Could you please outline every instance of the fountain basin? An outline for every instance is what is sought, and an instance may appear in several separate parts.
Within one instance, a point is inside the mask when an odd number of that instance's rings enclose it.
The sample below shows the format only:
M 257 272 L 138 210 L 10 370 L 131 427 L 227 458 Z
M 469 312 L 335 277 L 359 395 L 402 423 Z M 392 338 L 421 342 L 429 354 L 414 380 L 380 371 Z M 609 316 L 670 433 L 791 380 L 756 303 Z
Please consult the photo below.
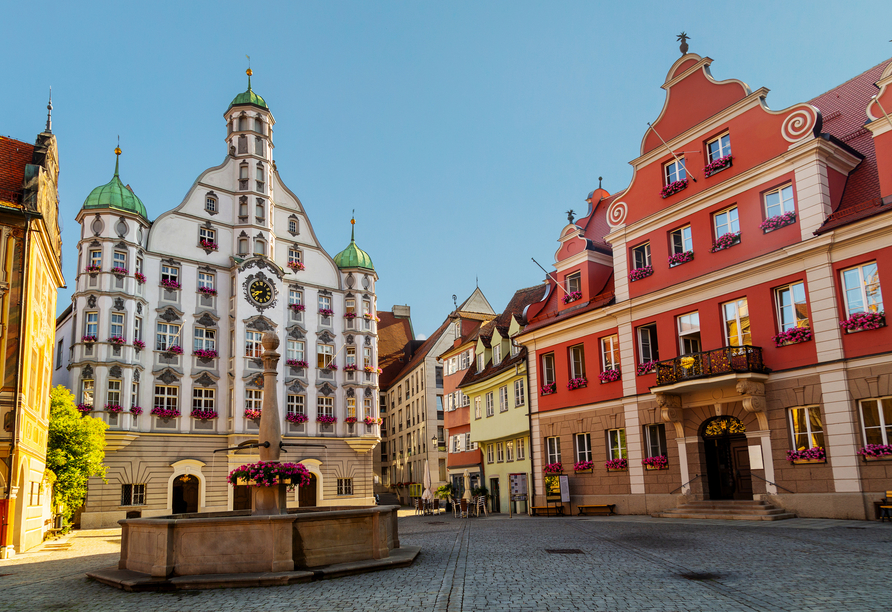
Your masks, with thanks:
M 199 575 L 291 572 L 365 560 L 388 559 L 392 549 L 399 548 L 397 517 L 398 506 L 376 506 L 367 508 L 323 509 L 268 516 L 246 515 L 242 513 L 215 513 L 121 520 L 122 534 L 121 556 L 118 568 L 158 578 Z

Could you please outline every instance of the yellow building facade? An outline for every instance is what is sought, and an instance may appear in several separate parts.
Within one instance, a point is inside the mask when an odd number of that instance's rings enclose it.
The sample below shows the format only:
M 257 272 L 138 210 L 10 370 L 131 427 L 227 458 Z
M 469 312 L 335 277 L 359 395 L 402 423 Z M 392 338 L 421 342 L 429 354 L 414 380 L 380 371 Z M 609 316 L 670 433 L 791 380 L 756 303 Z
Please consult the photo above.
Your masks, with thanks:
M 50 385 L 54 358 L 56 297 L 58 288 L 64 285 L 61 267 L 61 236 L 58 221 L 58 152 L 48 119 L 46 130 L 39 135 L 34 145 L 10 139 L 0 139 L 0 218 L 0 371 L 3 377 L 0 392 L 0 412 L 3 426 L 0 432 L 0 558 L 6 558 L 40 544 L 51 525 L 51 478 L 46 469 Z

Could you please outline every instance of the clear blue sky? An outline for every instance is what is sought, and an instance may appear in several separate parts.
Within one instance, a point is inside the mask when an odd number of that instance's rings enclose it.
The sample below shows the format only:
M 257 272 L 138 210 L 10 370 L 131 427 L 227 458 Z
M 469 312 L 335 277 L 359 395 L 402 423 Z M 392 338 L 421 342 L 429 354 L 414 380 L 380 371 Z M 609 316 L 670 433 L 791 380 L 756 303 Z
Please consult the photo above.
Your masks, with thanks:
M 152 218 L 179 204 L 200 171 L 220 163 L 225 154 L 223 113 L 234 96 L 245 89 L 245 54 L 251 55 L 255 90 L 267 100 L 276 119 L 275 156 L 283 180 L 300 197 L 324 247 L 332 256 L 348 244 L 350 212 L 356 208 L 358 244 L 371 254 L 380 276 L 379 307 L 409 303 L 416 334 L 430 334 L 452 308 L 452 294 L 463 300 L 478 283 L 496 310 L 503 308 L 515 289 L 536 284 L 545 276 L 529 259 L 534 257 L 550 269 L 566 210 L 586 211 L 585 197 L 604 176 L 604 187 L 612 193 L 627 185 L 646 123 L 656 117 L 665 98 L 659 86 L 679 53 L 675 35 L 684 29 L 690 36 L 691 51 L 713 58 L 712 75 L 770 88 L 768 106 L 778 109 L 809 99 L 892 56 L 887 2 L 692 2 L 512 2 L 296 2 L 10 3 L 4 9 L 4 69 L 7 93 L 0 98 L 0 134 L 31 142 L 44 125 L 47 88 L 53 86 L 55 131 L 60 145 L 64 272 L 69 286 L 74 284 L 77 234 L 74 216 L 91 189 L 112 177 L 116 136 L 121 135 L 121 173 L 146 205 Z M 59 312 L 70 303 L 71 289 L 60 292 Z

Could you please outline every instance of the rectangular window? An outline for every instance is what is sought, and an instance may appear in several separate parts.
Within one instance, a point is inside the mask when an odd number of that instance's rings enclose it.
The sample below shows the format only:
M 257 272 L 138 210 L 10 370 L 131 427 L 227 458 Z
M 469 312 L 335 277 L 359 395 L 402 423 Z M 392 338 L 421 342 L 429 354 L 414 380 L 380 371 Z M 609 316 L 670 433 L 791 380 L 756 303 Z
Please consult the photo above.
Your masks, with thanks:
M 686 171 L 684 165 L 684 157 L 679 157 L 677 161 L 675 159 L 664 166 L 664 174 L 665 184 L 667 185 L 686 178 Z
M 102 257 L 101 250 L 91 250 L 89 253 L 90 266 L 101 267 L 101 263 Z
M 797 327 L 809 328 L 809 322 L 806 295 L 803 282 L 798 282 L 775 290 L 775 294 L 779 328 L 781 332 Z
M 179 283 L 179 268 L 175 266 L 162 265 L 161 280 L 170 282 Z
M 246 330 L 245 350 L 245 357 L 260 358 L 262 355 L 262 332 L 258 332 Z
M 554 353 L 549 353 L 542 356 L 541 360 L 542 364 L 542 380 L 544 385 L 553 384 L 555 381 L 555 372 Z
M 601 339 L 603 371 L 613 370 L 620 371 L 620 352 L 618 339 L 618 335 L 611 335 Z
M 356 359 L 356 348 L 352 346 L 346 347 L 346 357 L 345 361 L 347 366 L 352 366 L 356 367 L 357 364 Z
M 656 331 L 656 323 L 637 327 L 638 353 L 639 363 L 643 363 L 659 361 L 657 336 Z
M 133 381 L 131 387 L 131 400 L 130 407 L 139 406 L 139 382 Z
M 346 397 L 346 410 L 348 418 L 356 418 L 356 400 L 355 396 L 353 397 Z
M 194 350 L 215 350 L 215 344 L 216 330 L 205 328 L 194 328 L 193 347 Z
M 516 456 L 517 460 L 525 460 L 525 438 L 520 438 L 515 440 Z
M 487 463 L 491 463 L 490 464 L 494 462 L 494 445 L 492 444 L 488 444 L 487 447 Z
M 565 278 L 565 284 L 566 292 L 569 294 L 576 292 L 581 292 L 581 272 L 577 271 L 567 275 Z
M 82 403 L 89 405 L 94 405 L 94 379 L 84 379 L 82 382 L 81 393 Z
M 482 397 L 478 396 L 474 398 L 475 410 L 475 417 L 476 419 L 480 419 L 482 415 L 481 414 L 481 398 Z
M 625 429 L 612 429 L 608 431 L 609 458 L 614 459 L 627 458 Z
M 198 285 L 199 289 L 203 288 L 209 290 L 213 290 L 215 287 L 215 275 L 211 273 L 199 272 L 198 275 Z
M 524 380 L 516 380 L 514 386 L 515 406 L 521 406 L 525 404 L 525 389 Z
M 632 248 L 632 257 L 633 269 L 643 268 L 651 265 L 651 251 L 649 242 Z
M 200 243 L 204 246 L 211 244 L 216 244 L 216 230 L 202 226 L 199 226 L 199 237 Z
M 127 256 L 125 252 L 117 251 L 113 251 L 113 268 L 123 269 L 127 269 Z
M 508 410 L 508 386 L 507 385 L 500 387 L 499 393 L 500 401 L 499 399 L 500 412 L 504 412 Z
M 730 135 L 727 133 L 707 142 L 707 150 L 708 162 L 712 162 L 731 154 L 730 139 Z
M 305 395 L 287 394 L 287 407 L 286 409 L 288 414 L 306 414 L 305 401 Z
M 511 440 L 505 442 L 506 460 L 510 462 L 514 461 L 514 442 Z
M 353 493 L 353 482 L 351 478 L 337 478 L 337 495 L 341 496 L 352 495 Z
M 114 337 L 119 337 L 123 338 L 124 334 L 124 313 L 111 313 L 111 320 L 110 335 Z
M 288 305 L 298 305 L 302 304 L 302 293 L 300 290 L 290 289 L 289 288 L 289 292 Z
M 56 361 L 56 369 L 61 368 L 63 362 L 64 348 L 64 340 L 60 339 L 57 344 Z
M 735 301 L 726 303 L 722 305 L 724 324 L 726 346 L 737 347 L 751 345 L 750 322 L 746 297 Z
M 142 327 L 142 319 L 139 317 L 134 317 L 133 340 L 142 340 L 142 335 L 141 331 Z
M 363 367 L 372 367 L 372 349 L 369 347 L 363 347 Z
M 112 405 L 121 405 L 121 392 L 122 382 L 121 380 L 109 379 L 107 385 L 107 396 L 106 403 Z
M 644 426 L 644 440 L 646 457 L 668 456 L 666 443 L 665 428 L 665 424 L 653 424 Z
M 205 207 L 207 212 L 216 212 L 217 202 L 215 198 L 211 196 L 206 196 L 206 203 Z
M 795 212 L 794 200 L 792 184 L 767 192 L 765 196 L 766 218 L 769 218 L 782 215 L 789 212 Z
M 334 416 L 334 397 L 326 397 L 321 395 L 316 398 L 316 415 Z
M 287 340 L 286 359 L 288 361 L 294 360 L 299 361 L 305 361 L 305 342 L 301 340 Z
M 145 484 L 123 484 L 121 491 L 121 506 L 132 506 L 145 505 Z
M 715 238 L 718 238 L 728 233 L 737 233 L 741 230 L 739 228 L 738 211 L 736 206 L 714 214 Z
M 700 332 L 699 313 L 695 312 L 677 317 L 677 325 L 681 354 L 685 355 L 700 352 L 701 348 Z
M 205 411 L 215 411 L 215 389 L 211 388 L 193 388 L 192 405 L 192 410 Z
M 501 344 L 496 344 L 493 348 L 493 365 L 501 363 Z
M 504 462 L 505 458 L 504 453 L 503 442 L 496 442 L 496 461 L 499 463 Z
M 181 327 L 176 324 L 156 323 L 156 350 L 165 351 L 171 347 L 180 345 L 179 338 Z
M 892 397 L 862 400 L 859 404 L 861 412 L 864 444 L 892 445 Z
M 317 368 L 325 368 L 332 362 L 334 354 L 334 346 L 332 345 L 319 344 L 317 347 Z
M 318 298 L 318 306 L 320 310 L 331 310 L 331 296 L 321 295 Z
M 263 390 L 247 389 L 245 391 L 245 411 L 250 410 L 258 412 L 262 410 L 262 400 Z
M 846 312 L 847 318 L 858 312 L 884 312 L 877 266 L 877 262 L 872 262 L 842 271 Z
M 793 438 L 793 449 L 798 450 L 805 450 L 816 447 L 824 448 L 825 444 L 822 421 L 819 409 L 816 405 L 812 407 L 798 407 L 789 409 L 791 431 Z M 862 412 L 864 403 L 862 401 Z
M 692 237 L 692 231 L 690 226 L 686 226 L 670 232 L 670 246 L 672 254 L 681 254 L 693 250 Z M 674 266 L 678 264 L 670 264 Z
M 493 392 L 490 392 L 485 395 L 486 403 L 486 416 L 491 418 L 494 414 L 494 396 Z
M 98 312 L 87 312 L 85 315 L 85 327 L 84 334 L 98 339 Z
M 484 360 L 485 358 L 483 353 L 479 353 L 477 357 L 477 371 L 480 372 L 484 369 L 485 365 L 485 361 Z
M 471 358 L 472 354 L 471 350 L 461 352 L 460 357 L 460 366 L 459 366 L 461 370 L 467 370 L 470 366 Z
M 587 461 L 592 461 L 592 456 L 591 437 L 590 433 L 580 433 L 575 435 L 575 442 L 576 462 Z
M 156 385 L 154 392 L 154 408 L 158 408 L 162 410 L 167 410 L 178 411 L 178 387 L 170 386 Z
M 570 376 L 572 379 L 579 378 L 585 378 L 585 370 L 584 349 L 583 345 L 577 345 L 569 348 Z
M 560 437 L 546 437 L 546 444 L 547 464 L 559 463 L 561 462 Z
M 300 250 L 296 248 L 289 247 L 288 254 L 288 264 L 298 264 L 302 263 L 302 254 Z

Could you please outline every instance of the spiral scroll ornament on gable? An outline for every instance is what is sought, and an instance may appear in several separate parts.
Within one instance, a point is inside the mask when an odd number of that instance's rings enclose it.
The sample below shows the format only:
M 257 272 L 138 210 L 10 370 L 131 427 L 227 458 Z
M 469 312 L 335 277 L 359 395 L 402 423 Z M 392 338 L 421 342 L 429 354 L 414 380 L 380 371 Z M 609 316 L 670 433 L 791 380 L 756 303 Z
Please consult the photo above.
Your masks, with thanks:
M 819 129 L 820 116 L 814 108 L 810 107 L 799 107 L 787 115 L 783 122 L 781 129 L 781 133 L 784 139 L 791 143 L 797 142 L 805 138 Z
M 628 205 L 624 202 L 614 202 L 609 206 L 607 213 L 607 221 L 611 228 L 620 226 L 624 224 L 628 213 Z

